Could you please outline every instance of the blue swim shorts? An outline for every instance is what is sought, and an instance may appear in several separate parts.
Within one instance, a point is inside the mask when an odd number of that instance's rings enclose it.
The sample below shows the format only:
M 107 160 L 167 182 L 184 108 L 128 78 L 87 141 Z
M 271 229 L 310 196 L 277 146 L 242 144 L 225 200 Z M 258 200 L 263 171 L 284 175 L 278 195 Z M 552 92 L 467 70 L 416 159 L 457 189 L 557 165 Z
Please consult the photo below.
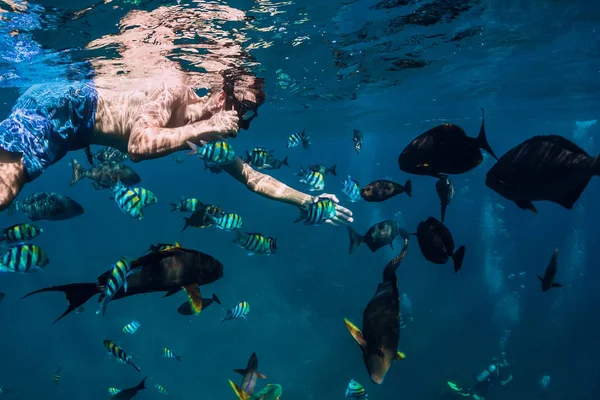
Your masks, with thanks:
M 79 82 L 54 82 L 35 85 L 28 89 L 17 101 L 6 120 L 0 122 L 0 148 L 13 152 L 21 153 L 23 162 L 28 176 L 28 182 L 32 181 L 42 174 L 49 166 L 59 161 L 70 151 L 85 148 L 89 143 L 93 130 L 96 112 L 98 95 L 92 81 L 83 81 Z

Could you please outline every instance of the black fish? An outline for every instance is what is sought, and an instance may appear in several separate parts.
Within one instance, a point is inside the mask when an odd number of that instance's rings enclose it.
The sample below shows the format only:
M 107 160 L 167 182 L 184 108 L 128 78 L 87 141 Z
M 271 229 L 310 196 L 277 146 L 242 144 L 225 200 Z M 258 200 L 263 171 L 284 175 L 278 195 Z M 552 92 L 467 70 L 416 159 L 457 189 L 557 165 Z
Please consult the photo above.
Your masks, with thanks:
M 32 221 L 45 220 L 57 221 L 60 220 L 65 220 L 76 217 L 84 213 L 83 207 L 71 198 L 54 193 L 46 192 L 38 192 L 26 197 L 23 201 L 15 200 L 8 209 L 8 215 L 12 215 L 18 210 L 24 211 Z
M 436 183 L 435 188 L 436 186 L 436 191 L 441 202 L 441 219 L 444 223 L 445 217 L 446 209 L 454 195 L 455 192 L 452 184 L 448 177 L 441 177 Z
M 110 397 L 111 400 L 128 400 L 134 397 L 141 390 L 145 389 L 145 382 L 148 378 L 146 376 L 140 383 L 140 384 L 134 387 L 125 389 Z
M 141 182 L 140 176 L 130 167 L 124 164 L 114 161 L 107 161 L 97 165 L 86 171 L 76 160 L 72 158 L 71 163 L 73 171 L 72 179 L 69 185 L 74 185 L 82 179 L 87 178 L 92 181 L 92 185 L 96 190 L 112 188 L 119 180 L 127 186 L 131 186 L 136 185 Z
M 187 315 L 187 316 L 195 314 L 189 301 L 187 301 L 180 305 L 178 309 L 178 313 L 182 315 Z M 202 310 L 206 309 L 209 306 L 214 302 L 215 302 L 220 305 L 221 303 L 220 299 L 215 295 L 217 294 L 213 294 L 211 298 L 202 298 Z
M 182 231 L 186 230 L 189 226 L 196 228 L 204 228 L 215 224 L 214 220 L 209 215 L 216 216 L 220 215 L 223 211 L 220 207 L 213 205 L 208 204 L 204 204 L 201 208 L 196 211 L 189 217 L 184 217 L 185 223 Z
M 347 229 L 349 234 L 350 240 L 349 254 L 352 254 L 355 249 L 362 243 L 366 243 L 370 250 L 374 252 L 383 247 L 389 245 L 393 248 L 393 241 L 397 235 L 401 235 L 404 239 L 408 238 L 408 232 L 400 227 L 396 221 L 390 220 L 387 220 L 377 223 L 370 227 L 363 237 L 355 231 L 352 227 L 348 226 Z
M 562 287 L 562 284 L 554 282 L 555 277 L 557 272 L 557 261 L 558 249 L 556 249 L 553 254 L 551 259 L 545 271 L 544 277 L 538 276 L 537 277 L 542 283 L 542 293 L 554 287 Z
M 361 131 L 357 129 L 354 129 L 353 140 L 354 145 L 356 153 L 359 154 L 361 150 L 363 143 L 363 135 Z
M 410 180 L 407 180 L 404 186 L 395 182 L 384 180 L 378 180 L 367 185 L 361 189 L 360 194 L 363 199 L 368 202 L 381 202 L 404 192 L 410 197 L 412 197 L 412 184 Z
M 337 164 L 333 164 L 330 168 L 325 166 L 326 165 L 320 164 L 309 165 L 308 169 L 313 170 L 311 171 L 319 172 L 324 176 L 329 173 L 333 175 L 333 176 L 337 176 L 336 170 Z
M 383 272 L 383 280 L 378 286 L 375 294 L 369 302 L 363 313 L 362 332 L 349 320 L 345 319 L 346 326 L 361 348 L 365 365 L 373 383 L 378 384 L 382 383 L 387 372 L 391 366 L 393 360 L 404 359 L 405 355 L 397 349 L 400 332 L 400 303 L 396 271 L 405 255 L 409 241 L 405 239 L 403 248 L 400 254 L 388 263 Z
M 456 274 L 461 268 L 465 252 L 465 245 L 461 246 L 454 252 L 455 245 L 451 233 L 445 225 L 433 217 L 429 217 L 426 221 L 420 222 L 417 229 L 417 237 L 419 246 L 424 257 L 430 262 L 438 264 L 445 264 L 448 260 L 451 256 L 454 263 L 454 270 Z
M 145 255 L 131 262 L 131 269 L 139 268 L 139 272 L 127 276 L 127 292 L 121 287 L 112 300 L 116 300 L 139 294 L 158 292 L 166 292 L 165 297 L 171 296 L 184 288 L 195 309 L 202 309 L 202 299 L 200 295 L 199 286 L 208 284 L 223 278 L 223 264 L 210 255 L 197 251 L 180 247 L 170 249 Z M 67 309 L 55 322 L 61 319 L 85 303 L 93 296 L 102 292 L 111 271 L 109 270 L 98 277 L 97 282 L 89 283 L 77 283 L 48 287 L 29 293 L 23 299 L 37 293 L 58 291 L 65 293 L 69 305 Z
M 255 390 L 256 384 L 258 378 L 267 379 L 267 377 L 263 374 L 258 371 L 258 360 L 256 354 L 253 352 L 248 361 L 246 369 L 234 369 L 234 373 L 235 372 L 239 374 L 243 377 L 241 386 L 239 388 L 248 395 L 252 396 Z
M 529 139 L 510 150 L 500 158 L 496 164 L 488 171 L 486 178 L 486 185 L 505 198 L 516 203 L 519 208 L 538 212 L 532 202 L 546 200 L 560 205 L 567 209 L 571 209 L 580 196 L 593 176 L 600 175 L 600 164 L 597 157 L 592 157 L 574 143 L 560 136 L 554 135 L 538 136 Z
M 433 128 L 420 135 L 410 142 L 398 157 L 399 169 L 405 172 L 418 175 L 426 175 L 439 178 L 446 174 L 460 174 L 468 172 L 478 166 L 484 160 L 480 150 L 481 148 L 497 159 L 487 140 L 485 131 L 483 113 L 482 109 L 482 122 L 479 134 L 476 138 L 468 137 L 461 127 L 451 124 L 444 124 Z

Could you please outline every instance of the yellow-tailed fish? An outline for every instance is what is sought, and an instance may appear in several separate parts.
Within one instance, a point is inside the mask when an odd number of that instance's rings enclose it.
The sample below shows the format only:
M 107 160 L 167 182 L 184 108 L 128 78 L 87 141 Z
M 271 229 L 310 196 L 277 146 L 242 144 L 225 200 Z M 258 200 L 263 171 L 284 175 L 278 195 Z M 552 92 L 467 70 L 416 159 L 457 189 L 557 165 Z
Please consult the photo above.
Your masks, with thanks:
M 134 218 L 139 220 L 143 219 L 143 206 L 140 198 L 133 188 L 126 187 L 120 180 L 113 186 L 112 190 L 113 198 L 122 212 Z
M 162 351 L 164 357 L 166 358 L 182 361 L 182 357 L 180 356 L 175 355 L 171 350 L 167 348 L 163 348 Z
M 132 356 L 128 354 L 124 351 L 114 342 L 110 340 L 104 340 L 103 343 L 105 348 L 118 359 L 119 359 L 132 366 L 139 372 L 141 370 L 132 362 Z
M 232 241 L 249 252 L 248 255 L 253 255 L 256 253 L 261 253 L 269 255 L 277 253 L 277 246 L 276 239 L 271 237 L 266 237 L 259 233 L 244 233 L 236 230 L 236 238 Z
M 247 319 L 246 316 L 249 312 L 250 311 L 250 307 L 248 303 L 244 301 L 242 302 L 241 302 L 231 309 L 227 311 L 227 315 L 223 318 L 221 322 L 224 322 L 228 320 L 231 320 L 240 318 Z
M 123 330 L 124 333 L 133 334 L 141 327 L 141 325 L 137 320 L 136 322 L 135 320 L 130 323 L 124 326 L 122 330 Z
M 115 263 L 112 268 L 105 284 L 101 302 L 97 314 L 101 313 L 104 315 L 107 306 L 117 292 L 122 288 L 127 292 L 127 276 L 132 272 L 131 265 L 131 259 L 124 257 Z
M 35 225 L 26 223 L 24 224 L 19 224 L 11 226 L 0 231 L 0 242 L 7 242 L 28 241 L 33 239 L 39 235 L 44 231 Z
M 159 201 L 158 200 L 154 193 L 147 189 L 140 187 L 134 187 L 133 190 L 138 196 L 140 199 L 143 208 L 150 205 L 155 204 Z
M 0 272 L 10 272 L 25 273 L 39 271 L 46 266 L 47 266 L 50 261 L 45 251 L 38 246 L 27 244 L 21 244 L 9 248 L 0 258 Z

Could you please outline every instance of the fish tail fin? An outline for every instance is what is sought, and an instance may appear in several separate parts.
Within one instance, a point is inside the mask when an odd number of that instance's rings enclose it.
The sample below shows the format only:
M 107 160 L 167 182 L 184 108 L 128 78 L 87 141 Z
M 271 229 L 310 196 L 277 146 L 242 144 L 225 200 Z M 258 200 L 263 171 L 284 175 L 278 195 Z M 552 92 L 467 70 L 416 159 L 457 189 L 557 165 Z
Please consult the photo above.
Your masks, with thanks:
M 412 197 L 412 183 L 410 179 L 408 179 L 405 184 L 404 187 L 405 191 L 409 197 Z
M 364 240 L 363 236 L 362 236 L 355 231 L 352 227 L 348 226 L 347 227 L 350 241 L 349 254 L 352 254 L 356 248 L 360 246 Z
M 447 206 L 447 204 L 443 203 L 441 205 L 441 221 L 443 222 L 445 221 L 445 217 Z
M 288 156 L 287 156 L 282 160 L 281 164 L 286 166 L 289 167 L 288 160 Z
M 463 245 L 464 246 L 460 246 L 452 256 L 452 258 L 454 262 L 454 272 L 456 273 L 461 269 L 465 253 L 465 246 Z
M 476 143 L 478 147 L 484 150 L 497 160 L 498 160 L 498 158 L 493 151 L 490 146 L 487 139 L 485 128 L 484 110 L 483 108 L 481 109 L 482 113 L 482 121 L 479 134 L 475 140 Z
M 236 230 L 235 232 L 235 236 L 232 242 L 238 244 L 243 242 L 244 236 L 239 230 Z
M 72 185 L 76 184 L 79 181 L 85 177 L 86 177 L 86 172 L 87 172 L 80 164 L 75 158 L 71 159 L 72 173 L 72 178 L 69 184 Z
M 336 170 L 337 166 L 337 164 L 333 164 L 330 168 L 327 169 L 327 172 L 331 173 L 332 175 L 337 176 Z
M 308 216 L 308 211 L 304 210 L 305 209 L 300 209 L 299 214 L 299 215 L 295 221 L 294 220 L 294 224 L 297 223 L 302 220 L 307 218 Z
M 20 208 L 20 203 L 18 200 L 14 200 L 9 206 L 7 210 L 7 211 L 8 216 L 11 216 L 15 214 Z
M 240 400 L 247 400 L 251 397 L 238 386 L 233 382 L 230 380 L 229 379 L 229 383 L 232 389 L 236 395 L 239 399 Z
M 559 283 L 555 282 L 553 283 L 552 283 L 551 287 L 556 288 L 563 287 L 563 285 Z
M 62 285 L 45 288 L 32 292 L 22 297 L 22 299 L 26 298 L 34 294 L 45 292 L 63 292 L 65 295 L 69 304 L 67 310 L 52 323 L 54 324 L 64 317 L 87 302 L 93 296 L 101 292 L 95 283 L 74 283 L 72 284 Z
M 171 212 L 177 211 L 178 207 L 178 204 L 176 203 L 170 203 L 171 208 L 172 206 Z
M 13 152 L 0 148 L 0 162 L 7 163 L 17 163 L 21 161 L 22 157 L 22 153 L 18 152 Z
M 148 378 L 149 377 L 144 377 L 141 382 L 134 388 L 137 391 L 142 390 L 146 388 L 145 383 L 145 382 Z
M 213 293 L 212 298 L 213 301 L 220 305 L 221 305 L 221 302 L 217 295 Z
M 198 146 L 195 144 L 189 141 L 186 141 L 187 145 L 190 147 L 190 151 L 184 155 L 190 155 L 194 155 L 198 153 Z

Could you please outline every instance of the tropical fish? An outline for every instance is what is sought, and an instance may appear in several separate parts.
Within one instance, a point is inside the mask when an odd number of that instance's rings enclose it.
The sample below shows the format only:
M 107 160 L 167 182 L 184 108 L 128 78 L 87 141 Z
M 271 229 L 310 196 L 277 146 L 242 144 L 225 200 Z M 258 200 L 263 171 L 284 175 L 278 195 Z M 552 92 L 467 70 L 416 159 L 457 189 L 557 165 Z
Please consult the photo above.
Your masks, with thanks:
M 248 361 L 247 365 L 245 369 L 235 369 L 233 371 L 243 376 L 242 381 L 240 388 L 242 390 L 248 395 L 250 396 L 254 393 L 257 381 L 258 378 L 267 379 L 267 377 L 263 374 L 258 371 L 258 359 L 255 352 L 253 352 L 250 357 Z
M 105 315 L 106 308 L 108 304 L 119 290 L 123 289 L 126 294 L 127 290 L 127 276 L 133 272 L 131 260 L 125 257 L 115 263 L 111 269 L 102 294 L 102 297 L 97 314 Z
M 454 270 L 456 274 L 461 269 L 463 260 L 465 253 L 465 245 L 461 246 L 454 252 L 455 245 L 451 233 L 445 225 L 433 217 L 429 217 L 427 220 L 420 222 L 417 228 L 417 237 L 419 246 L 424 257 L 430 262 L 438 264 L 445 264 L 451 256 L 454 262 Z
M 402 293 L 400 300 L 400 328 L 405 328 L 409 322 L 411 322 L 414 320 L 413 315 L 413 309 L 412 302 L 406 293 Z
M 135 396 L 136 396 L 139 391 L 145 389 L 145 382 L 148 378 L 146 376 L 137 386 L 130 388 L 124 389 L 113 395 L 110 399 L 113 400 L 129 400 Z
M 217 228 L 228 231 L 232 231 L 234 230 L 241 229 L 243 225 L 243 220 L 241 216 L 235 213 L 222 213 L 216 216 L 208 214 L 210 218 L 212 218 Z
M 158 252 L 171 249 L 174 248 L 178 248 L 182 247 L 180 243 L 176 241 L 174 244 L 159 243 L 157 244 L 150 245 L 149 249 L 145 253 L 152 252 Z
M 193 310 L 189 301 L 186 301 L 179 306 L 178 311 L 179 314 L 188 316 L 197 314 Z M 210 306 L 214 302 L 221 304 L 220 299 L 214 293 L 211 298 L 202 298 L 202 310 L 203 310 Z
M 363 143 L 363 135 L 361 131 L 357 129 L 354 129 L 353 136 L 352 140 L 353 140 L 355 150 L 357 154 L 359 154 L 361 150 Z
M 355 231 L 351 226 L 347 226 L 350 240 L 349 254 L 352 254 L 357 247 L 362 243 L 366 243 L 370 250 L 374 252 L 388 245 L 393 249 L 393 241 L 399 234 L 403 239 L 408 239 L 408 232 L 400 227 L 398 222 L 391 220 L 385 220 L 371 226 L 364 236 L 362 236 Z
M 368 202 L 381 202 L 389 199 L 395 196 L 406 192 L 409 197 L 412 197 L 412 184 L 410 179 L 406 181 L 404 186 L 395 182 L 387 180 L 380 180 L 372 182 L 361 189 L 360 194 L 362 198 Z
M 158 392 L 163 395 L 168 395 L 168 391 L 161 385 L 157 383 L 154 385 Z
M 188 299 L 194 301 L 194 309 L 202 309 L 202 298 L 198 287 L 221 279 L 223 275 L 223 264 L 208 254 L 185 248 L 174 248 L 145 255 L 131 262 L 131 270 L 139 268 L 139 272 L 127 276 L 128 289 L 126 293 L 122 288 L 112 299 L 116 300 L 139 294 L 159 292 L 166 292 L 165 297 L 173 295 L 184 289 L 188 295 Z M 75 283 L 44 288 L 27 294 L 24 298 L 43 292 L 64 292 L 69 304 L 67 309 L 55 322 L 63 318 L 80 306 L 86 303 L 94 295 L 102 293 L 101 287 L 105 286 L 110 274 L 109 270 L 97 278 L 97 282 Z
M 321 164 L 313 164 L 308 167 L 308 169 L 314 171 L 319 172 L 324 176 L 329 173 L 333 175 L 333 176 L 337 176 L 336 169 L 338 164 L 334 164 L 330 167 L 326 167 L 325 165 Z
M 167 348 L 164 348 L 162 349 L 163 357 L 176 360 L 178 361 L 182 361 L 182 357 L 180 356 L 175 355 L 171 350 Z
M 60 367 L 58 367 L 56 372 L 55 373 L 53 377 L 53 381 L 55 385 L 58 385 L 61 379 L 61 372 L 62 368 Z
M 271 168 L 270 161 L 272 156 L 273 150 L 268 150 L 264 148 L 257 147 L 253 149 L 250 153 L 246 151 L 246 155 L 243 159 L 246 163 L 258 169 L 267 168 Z
M 304 129 L 303 131 L 299 133 L 295 133 L 289 136 L 287 142 L 287 148 L 298 147 L 301 143 L 304 149 L 308 149 L 311 143 L 310 138 L 306 133 Z
M 123 327 L 122 331 L 125 333 L 131 334 L 135 334 L 137 330 L 141 327 L 141 324 L 137 321 L 134 320 Z
M 598 157 L 593 157 L 575 144 L 561 136 L 553 135 L 546 136 L 536 136 L 525 141 L 507 152 L 498 161 L 488 172 L 486 178 L 486 185 L 506 199 L 514 202 L 521 209 L 538 212 L 532 202 L 545 200 L 558 204 L 567 209 L 572 209 L 574 204 L 579 198 L 593 176 L 600 175 L 600 164 Z
M 190 198 L 188 199 L 183 199 L 176 203 L 170 203 L 172 208 L 171 212 L 175 211 L 184 212 L 194 212 L 203 207 L 203 205 L 200 201 L 195 198 Z
M 557 271 L 557 261 L 558 249 L 556 249 L 553 254 L 551 260 L 546 269 L 543 277 L 537 275 L 537 277 L 542 283 L 541 287 L 543 293 L 551 288 L 562 287 L 562 284 L 555 282 L 555 278 Z
M 310 186 L 310 191 L 318 191 L 323 190 L 325 184 L 324 180 L 324 176 L 321 172 L 308 169 L 306 170 L 302 169 L 300 173 L 296 173 L 295 175 L 302 176 L 300 180 L 301 183 L 304 183 Z
M 359 399 L 368 397 L 364 388 L 362 385 L 353 379 L 351 379 L 346 389 L 345 396 L 346 399 Z
M 0 258 L 0 272 L 10 272 L 25 273 L 39 271 L 48 265 L 50 261 L 44 250 L 38 246 L 29 244 L 21 244 L 9 248 Z
M 112 354 L 117 358 L 121 360 L 135 368 L 139 373 L 140 369 L 132 361 L 133 358 L 124 351 L 114 342 L 110 340 L 104 340 L 103 343 L 105 348 Z
M 484 118 L 482 109 L 482 121 L 479 134 L 476 138 L 468 137 L 461 127 L 451 124 L 445 124 L 437 126 L 418 136 L 408 144 L 398 157 L 399 169 L 405 172 L 417 175 L 426 175 L 440 178 L 447 174 L 460 174 L 468 172 L 478 166 L 484 160 L 480 150 L 483 149 L 493 157 L 497 159 L 487 140 L 484 124 Z
M 157 197 L 150 191 L 144 188 L 140 187 L 133 187 L 132 190 L 137 194 L 140 199 L 143 208 L 144 207 L 149 206 L 149 205 L 156 204 L 158 201 Z
M 186 142 L 191 149 L 192 150 L 185 155 L 196 155 L 209 164 L 220 166 L 232 163 L 235 159 L 235 153 L 232 147 L 225 141 L 220 140 L 208 143 L 210 142 L 201 141 L 200 146 L 188 141 Z
M 12 392 L 5 388 L 1 387 L 0 388 L 0 394 L 7 394 L 12 393 Z
M 84 213 L 84 209 L 80 204 L 68 197 L 49 192 L 38 192 L 26 197 L 23 201 L 15 200 L 8 209 L 8 215 L 12 215 L 19 210 L 24 211 L 32 221 L 45 220 L 50 220 L 54 221 L 71 219 Z
M 240 318 L 247 319 L 246 316 L 249 312 L 250 311 L 250 307 L 248 303 L 244 301 L 239 303 L 231 309 L 227 311 L 227 315 L 223 318 L 221 322 L 224 322 L 228 320 L 238 319 Z
M 444 223 L 445 217 L 446 209 L 454 195 L 455 191 L 453 186 L 450 180 L 446 177 L 442 177 L 437 181 L 435 186 L 437 194 L 440 199 L 441 205 L 441 219 Z
M 314 202 L 309 205 L 307 210 L 300 209 L 300 214 L 298 218 L 293 222 L 296 223 L 302 220 L 305 220 L 305 223 L 311 225 L 317 225 L 324 222 L 331 222 L 337 213 L 335 208 L 336 204 L 331 199 L 325 198 L 320 198 L 315 202 Z
M 362 199 L 360 190 L 358 182 L 352 179 L 349 174 L 346 181 L 342 182 L 343 189 L 343 193 L 349 198 L 351 202 L 356 202 Z
M 277 252 L 277 248 L 276 239 L 271 237 L 266 237 L 259 233 L 243 233 L 239 231 L 236 231 L 236 238 L 232 241 L 249 252 L 248 254 L 252 255 L 256 253 L 274 254 Z
M 111 387 L 108 389 L 108 393 L 112 395 L 118 394 L 120 391 L 120 390 L 113 387 Z
M 87 178 L 91 181 L 93 186 L 96 190 L 112 188 L 118 180 L 129 186 L 136 185 L 141 182 L 140 176 L 130 167 L 121 163 L 113 161 L 104 162 L 86 170 L 82 167 L 76 159 L 72 159 L 71 162 L 73 173 L 70 185 L 74 185 L 82 179 Z
M 285 165 L 285 166 L 289 167 L 288 161 L 288 157 L 286 156 L 283 160 L 279 160 L 272 156 L 268 165 L 270 166 L 265 166 L 265 169 L 279 169 L 283 166 Z
M 185 223 L 182 232 L 190 226 L 196 228 L 203 228 L 211 226 L 215 223 L 211 216 L 215 216 L 220 215 L 224 211 L 219 207 L 214 205 L 206 204 L 198 208 L 189 218 L 185 217 L 184 218 Z
M 378 384 L 382 383 L 391 365 L 393 360 L 405 359 L 405 355 L 397 349 L 399 340 L 400 330 L 399 322 L 400 316 L 400 303 L 396 271 L 405 255 L 409 241 L 405 238 L 402 252 L 387 264 L 383 273 L 383 280 L 378 286 L 374 295 L 365 308 L 363 315 L 362 331 L 346 318 L 345 323 L 347 328 L 362 350 L 364 363 L 373 383 Z
M 112 188 L 113 197 L 118 206 L 122 212 L 134 218 L 139 220 L 143 219 L 143 208 L 140 197 L 138 195 L 134 190 L 126 186 L 119 180 L 116 185 Z
M 43 230 L 35 225 L 34 224 L 23 224 L 19 224 L 11 226 L 0 231 L 0 242 L 7 242 L 28 241 L 33 239 L 42 233 L 43 233 Z
M 109 161 L 119 162 L 127 160 L 130 156 L 126 153 L 124 153 L 115 148 L 109 147 L 104 147 L 93 155 L 93 157 L 102 163 Z

